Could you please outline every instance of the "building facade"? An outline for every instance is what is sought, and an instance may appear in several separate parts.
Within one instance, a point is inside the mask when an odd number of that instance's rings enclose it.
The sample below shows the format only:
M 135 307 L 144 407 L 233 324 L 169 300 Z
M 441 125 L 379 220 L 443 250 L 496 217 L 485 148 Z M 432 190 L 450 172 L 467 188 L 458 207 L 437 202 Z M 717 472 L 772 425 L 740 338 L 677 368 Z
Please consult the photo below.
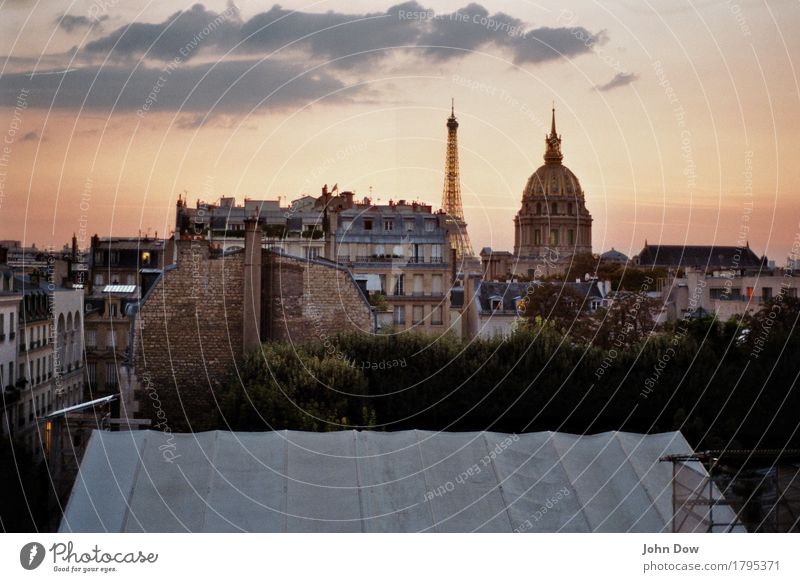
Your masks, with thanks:
M 786 297 L 797 298 L 800 285 L 800 278 L 795 271 L 789 269 L 785 270 L 744 271 L 724 270 L 709 271 L 688 267 L 682 276 L 673 276 L 668 279 L 665 289 L 664 307 L 667 320 L 674 321 L 689 317 L 715 314 L 718 319 L 726 320 L 733 316 L 741 316 L 754 313 L 763 308 L 764 304 L 782 295 Z
M 334 259 L 340 264 L 347 266 L 379 311 L 378 318 L 379 327 L 384 329 L 407 330 L 411 329 L 427 333 L 443 333 L 450 328 L 450 291 L 453 281 L 453 261 L 446 213 L 434 213 L 429 205 L 401 200 L 387 205 L 373 205 L 368 201 L 331 213 L 330 218 Z

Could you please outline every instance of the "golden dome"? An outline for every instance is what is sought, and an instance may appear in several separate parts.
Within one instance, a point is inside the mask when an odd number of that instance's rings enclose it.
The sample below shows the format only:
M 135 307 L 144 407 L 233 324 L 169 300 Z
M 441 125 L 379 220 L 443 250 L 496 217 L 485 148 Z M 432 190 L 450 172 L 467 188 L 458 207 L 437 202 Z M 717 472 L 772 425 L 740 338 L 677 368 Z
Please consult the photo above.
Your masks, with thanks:
M 538 168 L 529 178 L 523 192 L 523 199 L 536 198 L 544 199 L 554 197 L 565 197 L 572 200 L 584 198 L 579 180 L 569 168 L 560 164 L 545 164 Z

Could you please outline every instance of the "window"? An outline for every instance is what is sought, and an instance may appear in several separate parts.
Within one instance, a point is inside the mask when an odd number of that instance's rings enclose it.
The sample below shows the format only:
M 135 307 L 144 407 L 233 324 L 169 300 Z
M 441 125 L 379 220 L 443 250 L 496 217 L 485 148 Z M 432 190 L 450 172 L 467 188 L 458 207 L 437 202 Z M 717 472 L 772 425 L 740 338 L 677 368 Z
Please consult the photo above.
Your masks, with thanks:
M 438 263 L 442 262 L 442 245 L 437 244 L 433 244 L 431 247 L 431 259 L 433 263 Z
M 710 288 L 709 291 L 709 295 L 711 299 L 720 299 L 724 297 L 725 293 L 725 289 L 723 288 Z
M 390 219 L 385 219 L 383 225 L 384 223 L 384 230 L 387 231 L 393 231 L 394 229 L 394 220 Z
M 797 288 L 793 287 L 791 288 L 787 288 L 786 291 L 786 295 L 791 298 L 797 298 Z
M 574 214 L 574 210 L 573 203 L 569 202 L 567 206 L 567 212 L 569 215 L 573 215 Z
M 99 274 L 95 274 L 94 280 L 94 284 L 97 285 L 103 285 L 104 283 L 104 279 L 102 274 L 98 273 Z
M 412 312 L 412 323 L 417 324 L 421 323 L 424 317 L 424 306 L 420 305 L 414 305 Z
M 9 317 L 10 321 L 9 330 L 9 334 L 11 339 L 13 339 L 15 335 L 15 314 L 10 312 Z
M 773 297 L 773 289 L 769 287 L 764 287 L 762 291 L 762 300 L 764 301 L 768 301 L 772 299 Z
M 537 203 L 536 206 L 536 213 L 537 215 L 541 215 L 542 207 L 541 203 Z
M 498 297 L 492 297 L 494 298 L 490 298 L 490 307 L 492 311 L 502 310 L 502 299 Z
M 352 220 L 348 219 L 347 220 L 343 220 L 341 224 L 341 227 L 343 231 L 347 231 L 351 228 L 352 224 Z
M 436 220 L 434 219 L 425 219 L 424 226 L 425 233 L 426 232 L 434 232 L 436 227 Z
M 551 229 L 550 233 L 549 244 L 552 245 L 558 245 L 559 243 L 558 230 L 556 229 Z
M 107 336 L 107 342 L 106 346 L 107 348 L 114 349 L 114 348 L 116 344 L 116 335 L 114 330 L 109 330 Z
M 385 255 L 385 248 L 383 244 L 376 244 L 373 248 L 373 255 L 378 258 L 383 258 Z
M 151 254 L 149 251 L 145 251 L 141 253 L 141 265 L 144 266 L 149 266 L 151 263 Z
M 414 288 L 413 289 L 413 293 L 415 296 L 419 296 L 423 295 L 423 284 L 424 282 L 423 275 L 419 274 L 415 274 L 413 277 Z
M 363 224 L 363 229 L 366 230 L 371 231 L 373 227 L 373 223 L 372 219 L 364 219 Z
M 305 254 L 307 259 L 317 259 L 319 256 L 319 248 L 317 247 L 307 247 L 305 250 Z
M 109 315 L 112 319 L 118 316 L 116 303 L 110 303 L 109 306 Z
M 567 244 L 569 245 L 573 245 L 575 244 L 574 235 L 574 230 L 572 229 L 568 229 L 567 232 Z
M 406 232 L 411 232 L 415 230 L 415 223 L 414 219 L 405 219 L 404 222 L 404 227 Z
M 405 324 L 405 306 L 394 306 L 394 323 L 397 325 L 401 325 Z
M 443 275 L 433 275 L 432 280 L 432 295 L 441 295 L 443 287 Z
M 749 301 L 750 298 L 751 300 L 753 296 L 754 288 L 753 287 L 747 287 L 746 290 L 746 296 Z
M 556 203 L 552 203 L 552 215 L 557 215 L 558 213 L 558 204 Z
M 537 245 L 541 245 L 541 230 L 537 228 L 534 232 L 534 244 Z
M 5 339 L 5 314 L 0 314 L 0 341 L 4 341 Z
M 405 274 L 398 274 L 395 279 L 394 295 L 399 296 L 404 296 L 404 282 Z
M 106 389 L 115 389 L 117 386 L 117 372 L 116 367 L 114 363 L 106 363 Z
M 443 311 L 442 306 L 437 306 L 432 310 L 431 319 L 431 325 L 440 325 L 443 323 L 442 316 Z
M 87 365 L 87 379 L 91 387 L 95 387 L 96 381 L 96 374 L 97 366 L 96 362 L 89 362 Z
M 96 348 L 97 342 L 96 330 L 92 329 L 85 331 L 85 346 L 91 349 Z

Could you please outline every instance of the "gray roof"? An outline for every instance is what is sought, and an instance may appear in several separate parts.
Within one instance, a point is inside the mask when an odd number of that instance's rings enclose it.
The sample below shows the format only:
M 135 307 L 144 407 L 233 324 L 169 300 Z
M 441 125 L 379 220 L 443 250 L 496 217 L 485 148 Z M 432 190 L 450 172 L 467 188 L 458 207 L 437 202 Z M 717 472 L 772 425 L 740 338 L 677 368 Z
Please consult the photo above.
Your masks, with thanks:
M 712 245 L 650 245 L 646 244 L 637 256 L 637 263 L 642 266 L 689 267 L 712 269 L 718 268 L 727 269 L 757 268 L 765 264 L 748 246 L 743 247 Z
M 601 254 L 600 258 L 607 261 L 617 262 L 624 263 L 629 261 L 629 257 L 623 253 L 617 250 L 613 248 Z
M 488 432 L 453 433 L 420 431 L 389 432 L 351 431 L 316 433 L 287 431 L 258 433 L 211 432 L 190 434 L 169 434 L 153 431 L 93 432 L 60 527 L 60 532 L 420 532 L 510 532 L 524 527 L 528 531 L 669 532 L 672 513 L 672 464 L 658 461 L 664 455 L 693 453 L 680 432 L 645 435 L 617 432 L 583 436 L 546 432 L 512 435 Z M 718 519 L 732 518 L 726 505 L 713 509 Z M 706 474 L 697 462 L 691 468 L 700 477 Z
M 484 313 L 492 312 L 491 301 L 498 298 L 502 300 L 502 311 L 516 312 L 515 300 L 524 297 L 531 286 L 546 285 L 571 288 L 581 297 L 602 299 L 603 297 L 594 281 L 586 282 L 501 282 L 482 281 L 479 286 L 477 294 L 480 311 Z

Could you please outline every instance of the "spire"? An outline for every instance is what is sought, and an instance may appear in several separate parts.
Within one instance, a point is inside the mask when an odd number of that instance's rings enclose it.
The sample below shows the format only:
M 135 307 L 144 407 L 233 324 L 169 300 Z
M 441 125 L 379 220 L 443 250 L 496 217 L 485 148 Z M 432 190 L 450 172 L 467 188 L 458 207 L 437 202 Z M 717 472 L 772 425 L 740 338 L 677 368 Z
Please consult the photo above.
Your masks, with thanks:
M 561 138 L 556 132 L 555 109 L 553 105 L 552 113 L 551 130 L 550 134 L 546 138 L 546 150 L 544 155 L 544 159 L 547 164 L 561 164 L 563 157 L 561 150 Z
M 458 129 L 458 123 L 455 116 L 454 111 L 454 98 L 451 98 L 451 115 L 448 119 L 447 124 L 448 129 Z

